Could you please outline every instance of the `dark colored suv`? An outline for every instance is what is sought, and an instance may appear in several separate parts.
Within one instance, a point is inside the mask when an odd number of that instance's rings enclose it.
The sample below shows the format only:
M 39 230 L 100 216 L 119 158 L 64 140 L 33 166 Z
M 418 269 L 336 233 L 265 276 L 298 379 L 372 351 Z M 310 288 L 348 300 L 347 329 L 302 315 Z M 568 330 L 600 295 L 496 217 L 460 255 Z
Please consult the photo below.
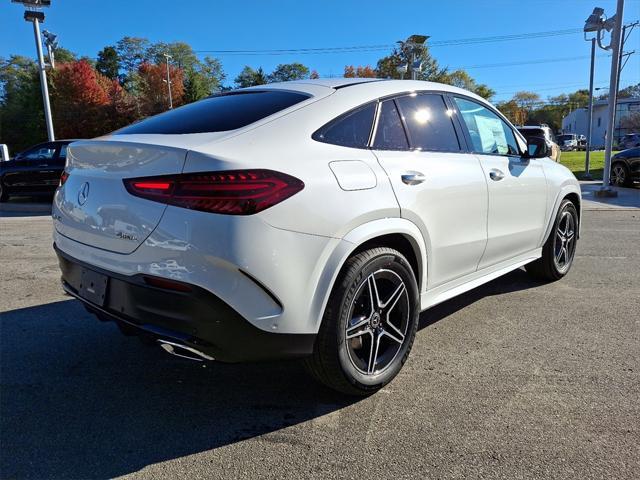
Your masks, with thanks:
M 625 150 L 618 153 L 612 157 L 610 181 L 612 185 L 623 186 L 631 186 L 634 180 L 640 180 L 640 147 L 636 147 Z
M 59 183 L 60 176 L 65 166 L 67 146 L 74 140 L 60 140 L 52 142 L 41 143 L 17 154 L 13 159 L 0 163 L 0 202 L 6 201 L 9 196 L 26 196 L 53 195 Z

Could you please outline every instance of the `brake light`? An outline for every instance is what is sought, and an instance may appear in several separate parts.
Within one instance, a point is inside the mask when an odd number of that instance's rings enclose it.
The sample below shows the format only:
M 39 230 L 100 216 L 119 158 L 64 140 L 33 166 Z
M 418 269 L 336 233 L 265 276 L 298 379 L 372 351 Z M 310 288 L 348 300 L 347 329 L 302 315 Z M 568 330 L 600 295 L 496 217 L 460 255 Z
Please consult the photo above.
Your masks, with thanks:
M 61 186 L 65 183 L 69 176 L 68 172 L 65 170 L 62 171 L 59 182 L 59 186 Z
M 250 215 L 264 210 L 290 197 L 304 188 L 304 184 L 301 180 L 283 173 L 264 169 L 192 173 L 174 175 L 128 179 L 123 180 L 125 187 L 130 194 L 150 200 L 190 209 L 222 214 L 237 215 Z

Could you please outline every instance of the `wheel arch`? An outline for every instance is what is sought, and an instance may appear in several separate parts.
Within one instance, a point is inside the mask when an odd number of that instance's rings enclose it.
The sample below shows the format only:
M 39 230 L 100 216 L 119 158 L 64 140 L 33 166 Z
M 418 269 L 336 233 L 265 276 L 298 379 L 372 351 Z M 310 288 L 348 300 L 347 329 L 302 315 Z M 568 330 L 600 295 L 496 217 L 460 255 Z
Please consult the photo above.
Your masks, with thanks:
M 561 187 L 556 195 L 552 210 L 550 211 L 550 215 L 547 221 L 547 226 L 541 242 L 541 246 L 546 242 L 553 228 L 554 223 L 561 204 L 564 199 L 568 199 L 575 205 L 578 215 L 578 239 L 580 236 L 582 221 L 582 200 L 579 185 L 572 183 L 568 183 Z
M 358 226 L 345 235 L 340 243 L 340 247 L 335 249 L 324 269 L 312 304 L 312 314 L 317 320 L 317 327 L 319 328 L 325 308 L 332 290 L 347 260 L 355 254 L 370 248 L 384 246 L 396 249 L 406 257 L 412 268 L 416 277 L 419 293 L 423 292 L 426 285 L 428 258 L 428 239 L 424 238 L 417 226 L 409 220 L 401 218 L 387 218 L 372 221 Z

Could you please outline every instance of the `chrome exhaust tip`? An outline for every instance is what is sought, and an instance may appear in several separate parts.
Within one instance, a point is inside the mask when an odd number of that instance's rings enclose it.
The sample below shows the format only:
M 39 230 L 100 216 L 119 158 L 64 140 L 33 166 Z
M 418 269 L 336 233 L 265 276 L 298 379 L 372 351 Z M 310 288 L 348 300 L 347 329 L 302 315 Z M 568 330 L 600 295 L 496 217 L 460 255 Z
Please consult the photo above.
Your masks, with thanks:
M 163 349 L 170 354 L 178 357 L 200 362 L 207 360 L 214 360 L 214 358 L 194 348 L 181 344 L 161 339 L 157 340 L 161 347 Z

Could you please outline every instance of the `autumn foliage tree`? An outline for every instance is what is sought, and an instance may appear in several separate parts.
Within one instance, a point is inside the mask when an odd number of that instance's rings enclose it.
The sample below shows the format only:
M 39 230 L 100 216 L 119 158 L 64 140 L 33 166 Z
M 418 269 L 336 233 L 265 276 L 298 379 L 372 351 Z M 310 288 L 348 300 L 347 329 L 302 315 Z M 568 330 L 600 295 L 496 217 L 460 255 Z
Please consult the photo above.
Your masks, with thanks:
M 140 115 L 145 116 L 153 115 L 166 111 L 169 107 L 169 100 L 168 89 L 166 81 L 166 65 L 158 65 L 145 62 L 141 64 L 138 70 L 138 75 L 136 79 L 136 90 L 138 94 L 139 101 Z M 183 104 L 184 86 L 183 70 L 173 66 L 169 66 L 169 72 L 171 83 L 172 102 L 174 107 Z
M 58 65 L 52 76 L 52 84 L 51 99 L 54 123 L 58 137 L 65 138 L 74 138 L 99 135 L 105 133 L 103 126 L 106 119 L 103 108 L 110 103 L 109 95 L 106 88 L 109 80 L 100 74 L 85 60 L 81 60 Z
M 369 66 L 359 66 L 355 67 L 352 65 L 348 65 L 344 67 L 344 78 L 376 78 L 377 74 L 376 70 Z
M 61 138 L 84 138 L 102 135 L 127 124 L 135 119 L 133 102 L 129 95 L 120 85 L 116 79 L 109 79 L 95 70 L 85 59 L 61 64 L 53 71 L 52 80 L 51 97 L 52 107 L 57 136 Z

